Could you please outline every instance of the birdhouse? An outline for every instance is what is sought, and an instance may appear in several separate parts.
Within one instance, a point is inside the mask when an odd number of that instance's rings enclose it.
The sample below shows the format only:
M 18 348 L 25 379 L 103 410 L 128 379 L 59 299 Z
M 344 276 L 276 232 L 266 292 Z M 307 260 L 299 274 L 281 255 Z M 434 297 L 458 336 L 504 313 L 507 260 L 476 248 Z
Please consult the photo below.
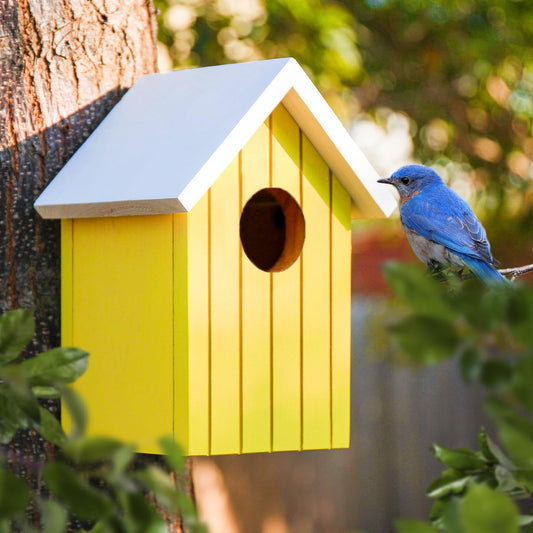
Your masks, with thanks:
M 140 452 L 157 453 L 156 438 L 169 432 L 182 442 L 190 455 L 219 454 L 345 447 L 349 446 L 350 404 L 350 339 L 351 217 L 371 218 L 387 216 L 396 206 L 388 191 L 376 184 L 378 176 L 299 65 L 290 58 L 146 75 L 131 88 L 43 192 L 34 205 L 43 218 L 61 218 L 62 344 L 80 346 L 90 353 L 88 370 L 75 386 L 90 410 L 89 431 L 137 442 Z

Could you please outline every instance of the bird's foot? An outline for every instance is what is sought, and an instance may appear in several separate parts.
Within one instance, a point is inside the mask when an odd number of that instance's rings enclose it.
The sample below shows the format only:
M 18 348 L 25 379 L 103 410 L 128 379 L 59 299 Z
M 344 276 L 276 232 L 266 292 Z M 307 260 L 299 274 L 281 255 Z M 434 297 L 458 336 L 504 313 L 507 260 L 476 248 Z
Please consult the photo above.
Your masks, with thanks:
M 459 272 L 450 268 L 450 267 L 444 265 L 435 260 L 429 260 L 427 264 L 427 269 L 428 273 L 434 277 L 438 281 L 442 283 L 446 283 L 450 281 L 450 276 L 458 276 L 460 280 L 462 275 L 462 270 Z

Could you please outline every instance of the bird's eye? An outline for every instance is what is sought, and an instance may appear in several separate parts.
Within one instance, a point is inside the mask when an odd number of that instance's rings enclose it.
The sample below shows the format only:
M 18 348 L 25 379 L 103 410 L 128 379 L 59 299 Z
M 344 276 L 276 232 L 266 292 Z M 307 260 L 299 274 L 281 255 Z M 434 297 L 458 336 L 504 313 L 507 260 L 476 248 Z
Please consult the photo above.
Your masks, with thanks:
M 408 185 L 410 182 L 411 181 L 410 178 L 406 177 L 404 177 L 400 179 L 401 183 L 405 185 Z

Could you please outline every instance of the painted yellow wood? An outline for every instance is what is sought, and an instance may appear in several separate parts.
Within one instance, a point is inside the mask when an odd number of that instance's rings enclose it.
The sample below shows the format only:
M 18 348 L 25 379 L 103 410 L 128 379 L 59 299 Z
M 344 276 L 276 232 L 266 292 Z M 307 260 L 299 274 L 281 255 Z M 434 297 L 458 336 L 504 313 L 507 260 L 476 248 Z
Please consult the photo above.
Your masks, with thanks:
M 351 347 L 350 343 L 351 331 L 351 225 L 350 217 L 351 207 L 351 198 L 335 176 L 332 176 L 331 244 L 331 291 L 332 295 L 331 336 L 332 432 L 332 447 L 337 448 L 349 447 L 350 439 L 350 375 Z
M 73 324 L 73 344 L 85 348 L 90 354 L 88 371 L 76 384 L 76 389 L 87 402 L 91 416 L 88 430 L 92 434 L 103 434 L 138 443 L 138 451 L 149 453 L 159 452 L 154 439 L 173 430 L 173 316 L 172 215 L 146 216 L 74 220 L 73 232 L 73 306 L 75 310 Z
M 188 267 L 187 238 L 188 227 L 186 214 L 176 213 L 173 217 L 173 264 L 174 286 L 173 290 L 174 304 L 174 336 L 173 373 L 175 377 L 174 386 L 174 437 L 182 444 L 187 454 L 190 449 L 189 435 L 191 419 L 190 415 L 189 358 L 189 320 Z
M 330 251 L 329 241 L 330 225 L 329 203 L 330 191 L 329 168 L 304 135 L 302 141 L 303 178 L 302 189 L 302 206 L 306 222 L 306 237 L 303 250 L 302 289 L 303 308 L 302 312 L 303 356 L 302 364 L 303 424 L 302 444 L 304 449 L 330 448 L 331 443 L 330 406 L 331 399 L 330 394 Z
M 272 274 L 261 270 L 250 261 L 241 248 L 240 253 L 242 282 L 241 286 L 242 352 L 242 453 L 270 451 L 271 443 L 271 316 L 270 291 Z M 243 149 L 241 156 L 241 190 L 242 206 L 259 190 L 269 187 L 270 177 L 270 129 L 263 123 Z
M 211 386 L 211 453 L 216 454 L 237 453 L 241 447 L 241 427 L 240 404 L 241 399 L 240 380 L 241 371 L 240 360 L 239 309 L 240 304 L 239 291 L 239 176 L 238 161 L 236 157 L 209 191 L 210 217 L 210 298 Z
M 77 345 L 91 352 L 89 370 L 76 387 L 88 402 L 93 421 L 89 431 L 138 442 L 140 452 L 157 453 L 156 437 L 173 431 L 191 455 L 349 447 L 350 411 L 350 214 L 351 198 L 281 104 L 191 212 L 165 215 L 62 220 L 62 345 Z M 302 256 L 284 272 L 266 273 L 251 263 L 239 243 L 239 216 L 246 201 L 257 191 L 268 186 L 284 188 L 302 207 L 307 227 Z
M 189 374 L 185 377 L 189 380 L 188 391 L 189 410 L 188 417 L 188 450 L 191 455 L 206 455 L 210 453 L 210 400 L 211 396 L 210 373 L 210 337 L 209 314 L 210 273 L 209 256 L 209 214 L 208 195 L 204 195 L 187 216 L 187 274 L 188 308 L 187 322 L 188 330 L 188 366 Z M 177 410 L 176 417 L 181 416 Z M 176 357 L 181 355 L 176 351 Z M 177 376 L 178 382 L 182 379 Z
M 72 291 L 73 269 L 73 223 L 72 219 L 63 219 L 61 222 L 61 342 L 62 346 L 72 346 L 72 336 L 73 316 L 72 301 L 73 295 Z
M 73 247 L 73 223 L 72 219 L 63 219 L 61 222 L 61 345 L 65 347 L 73 346 Z M 61 421 L 64 429 L 68 433 L 71 428 L 71 422 L 68 409 L 62 409 Z
M 272 451 L 299 450 L 301 445 L 301 389 L 300 385 L 301 335 L 301 316 L 300 299 L 301 293 L 300 258 L 294 264 L 284 271 L 273 274 L 272 299 L 272 371 L 273 375 L 272 390 Z M 273 133 L 272 144 L 272 185 L 286 190 L 300 204 L 300 176 L 299 163 L 300 159 L 299 128 L 284 107 L 280 105 L 272 113 L 272 129 Z

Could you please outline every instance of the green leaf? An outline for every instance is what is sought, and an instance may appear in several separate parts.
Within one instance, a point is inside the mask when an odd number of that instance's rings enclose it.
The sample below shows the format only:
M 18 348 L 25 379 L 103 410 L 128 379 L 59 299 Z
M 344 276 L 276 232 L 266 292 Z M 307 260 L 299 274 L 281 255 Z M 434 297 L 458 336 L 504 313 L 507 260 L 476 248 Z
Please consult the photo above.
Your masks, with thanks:
M 506 419 L 498 422 L 501 439 L 509 453 L 513 462 L 520 468 L 533 468 L 533 426 L 530 421 L 518 416 Z
M 387 282 L 394 292 L 400 299 L 408 304 L 416 313 L 433 317 L 440 319 L 450 319 L 454 317 L 454 310 L 450 303 L 447 293 L 443 285 L 439 283 L 426 273 L 425 270 L 418 265 L 409 264 L 395 261 L 388 261 L 383 266 L 383 272 Z
M 462 471 L 473 471 L 483 469 L 487 466 L 486 461 L 470 450 L 462 448 L 458 449 L 450 449 L 434 444 L 432 448 L 432 451 L 436 458 L 438 459 L 447 466 L 455 470 Z
M 533 533 L 533 524 L 529 524 L 523 530 L 522 529 L 523 533 Z
M 519 468 L 528 469 L 533 469 L 533 421 L 520 415 L 504 402 L 495 398 L 491 398 L 487 403 L 488 411 L 490 415 L 494 418 L 497 424 L 501 441 L 509 454 L 512 462 Z
M 161 449 L 166 456 L 166 460 L 170 467 L 177 472 L 182 472 L 185 467 L 185 456 L 183 448 L 178 444 L 177 444 L 172 436 L 165 436 L 158 439 L 158 443 Z
M 0 443 L 5 444 L 9 443 L 12 439 L 15 433 L 21 426 L 19 418 L 19 410 L 6 397 L 0 394 Z
M 89 436 L 85 436 L 72 441 L 65 446 L 63 450 L 68 457 L 77 462 L 92 462 L 104 460 L 111 460 L 116 452 L 122 448 L 127 446 L 115 439 L 109 437 Z
M 113 464 L 112 471 L 110 475 L 110 480 L 115 481 L 122 476 L 130 464 L 133 459 L 135 455 L 135 445 L 131 444 L 129 445 L 124 445 L 122 446 L 114 452 L 112 460 Z
M 136 473 L 137 479 L 144 483 L 147 488 L 153 492 L 159 502 L 170 511 L 177 511 L 179 507 L 177 495 L 178 494 L 174 483 L 168 474 L 156 466 L 150 466 L 145 469 Z
M 436 529 L 424 522 L 416 520 L 407 520 L 405 519 L 403 520 L 396 521 L 395 526 L 398 533 L 437 533 Z
M 533 524 L 533 515 L 520 515 L 519 518 L 519 526 L 523 527 L 528 525 Z
M 141 532 L 150 531 L 166 533 L 166 526 L 165 524 L 157 514 L 153 506 L 149 504 L 146 498 L 141 494 L 137 492 L 126 494 L 125 513 L 126 522 L 135 526 L 130 528 L 131 529 Z M 161 526 L 165 528 L 161 530 Z
M 178 492 L 177 495 L 178 506 L 183 517 L 185 524 L 189 525 L 197 523 L 198 518 L 197 516 L 196 509 L 191 499 L 185 494 L 181 492 Z
M 68 508 L 82 520 L 98 520 L 106 517 L 113 511 L 114 507 L 113 503 L 101 492 L 87 484 L 79 474 L 65 464 L 56 461 L 47 465 L 44 470 L 44 478 L 49 487 L 57 496 L 61 500 L 66 504 Z
M 47 399 L 59 399 L 61 395 L 60 390 L 54 387 L 50 386 L 39 386 L 37 387 L 32 387 L 32 391 L 34 395 L 38 398 Z
M 520 358 L 515 368 L 513 385 L 513 389 L 517 397 L 525 407 L 526 407 L 533 412 L 533 389 L 532 385 L 533 381 L 533 352 Z
M 494 475 L 497 481 L 498 485 L 498 489 L 503 492 L 510 492 L 515 491 L 518 489 L 522 489 L 522 485 L 513 474 L 512 472 L 503 466 L 497 465 L 494 469 Z
M 503 452 L 499 446 L 497 446 L 487 433 L 483 427 L 478 434 L 478 441 L 482 455 L 488 461 L 493 463 L 495 462 L 500 464 L 509 470 L 513 470 L 515 467 L 511 461 Z
M 515 470 L 514 473 L 515 478 L 531 493 L 533 493 L 533 470 Z
M 63 405 L 68 409 L 72 423 L 72 428 L 70 438 L 75 439 L 81 437 L 86 431 L 88 420 L 88 415 L 86 407 L 82 399 L 72 388 L 64 387 L 61 391 Z
M 168 529 L 165 521 L 160 518 L 155 516 L 152 520 L 146 527 L 143 531 L 146 533 L 167 533 Z
M 486 400 L 485 405 L 488 413 L 492 418 L 497 419 L 502 419 L 508 416 L 514 416 L 515 410 L 511 405 L 498 396 L 492 395 Z
M 0 520 L 10 518 L 24 512 L 29 502 L 30 494 L 29 488 L 23 481 L 7 470 L 0 469 Z
M 76 348 L 55 348 L 38 355 L 21 363 L 21 368 L 25 371 L 31 386 L 45 386 L 67 384 L 71 383 L 78 379 L 86 370 L 88 365 L 88 353 Z
M 523 285 L 516 285 L 513 291 L 509 291 L 507 306 L 507 318 L 511 331 L 517 340 L 529 346 L 533 346 L 533 329 L 531 325 L 533 322 L 533 292 L 530 287 Z
M 467 383 L 473 383 L 478 382 L 481 376 L 482 368 L 482 361 L 477 350 L 473 348 L 467 348 L 461 355 L 459 362 L 460 369 L 463 380 Z
M 37 400 L 30 390 L 20 387 L 13 387 L 9 385 L 0 385 L 0 396 L 6 399 L 9 405 L 10 413 L 6 415 L 16 422 L 20 428 L 25 428 L 32 427 L 40 423 L 40 416 L 39 405 Z
M 19 309 L 7 312 L 0 316 L 0 364 L 4 364 L 17 358 L 26 345 L 32 340 L 34 333 L 34 317 L 32 309 Z
M 400 322 L 390 327 L 389 330 L 394 340 L 401 350 L 410 356 L 417 362 L 424 364 L 432 364 L 452 357 L 456 352 L 460 342 L 458 335 L 450 324 L 442 320 L 431 317 L 418 315 L 413 315 L 404 319 Z
M 67 438 L 62 428 L 60 423 L 55 416 L 46 409 L 42 407 L 39 407 L 41 418 L 40 426 L 37 428 L 41 436 L 46 440 L 58 446 L 62 446 L 67 442 Z
M 91 529 L 91 533 L 128 533 L 128 531 L 132 531 L 136 532 L 140 530 L 139 529 L 136 524 L 133 524 L 131 528 L 128 529 L 127 525 L 122 518 L 115 514 L 116 515 L 111 515 L 97 522 L 95 526 Z
M 504 307 L 500 297 L 500 291 L 496 290 L 487 290 L 485 286 L 479 283 L 462 283 L 455 292 L 454 305 L 455 303 L 456 314 L 464 317 L 469 325 L 479 331 L 490 331 L 496 324 L 501 323 L 503 317 L 505 313 Z
M 500 359 L 490 359 L 483 363 L 481 373 L 481 381 L 483 384 L 494 392 L 499 393 L 506 391 L 510 388 L 513 375 L 513 371 L 509 363 Z
M 465 497 L 462 502 L 460 511 L 461 521 L 467 533 L 517 533 L 519 515 L 517 507 L 514 503 L 507 495 L 493 490 L 483 485 L 472 485 L 469 488 Z
M 42 500 L 40 503 L 41 514 L 44 526 L 44 533 L 56 533 L 66 531 L 68 517 L 66 509 L 58 503 L 52 500 Z
M 448 495 L 461 493 L 465 488 L 472 478 L 470 475 L 466 475 L 451 471 L 445 471 L 442 476 L 442 477 L 432 482 L 428 488 L 426 493 L 429 498 L 441 498 Z
M 436 500 L 430 511 L 430 520 L 432 525 L 437 528 L 439 532 L 441 531 L 449 533 L 466 533 L 461 523 L 459 514 L 460 510 L 460 505 L 463 498 L 462 496 L 448 496 L 444 498 Z

